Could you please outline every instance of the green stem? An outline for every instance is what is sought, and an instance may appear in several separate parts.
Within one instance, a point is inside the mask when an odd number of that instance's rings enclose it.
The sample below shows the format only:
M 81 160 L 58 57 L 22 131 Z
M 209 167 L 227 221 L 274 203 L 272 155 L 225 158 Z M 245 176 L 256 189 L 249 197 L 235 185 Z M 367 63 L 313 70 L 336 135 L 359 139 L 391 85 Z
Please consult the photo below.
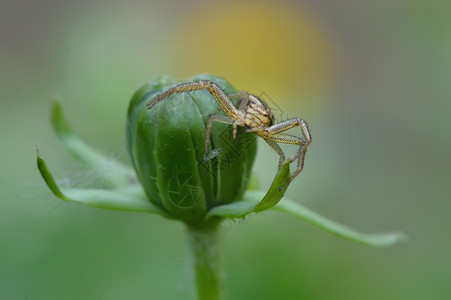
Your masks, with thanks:
M 204 223 L 200 225 L 187 224 L 188 241 L 192 258 L 192 263 L 194 268 L 197 291 L 198 300 L 219 300 L 224 299 L 224 287 L 223 280 L 224 278 L 221 266 L 221 255 L 219 241 L 219 234 L 220 222 L 216 219 Z

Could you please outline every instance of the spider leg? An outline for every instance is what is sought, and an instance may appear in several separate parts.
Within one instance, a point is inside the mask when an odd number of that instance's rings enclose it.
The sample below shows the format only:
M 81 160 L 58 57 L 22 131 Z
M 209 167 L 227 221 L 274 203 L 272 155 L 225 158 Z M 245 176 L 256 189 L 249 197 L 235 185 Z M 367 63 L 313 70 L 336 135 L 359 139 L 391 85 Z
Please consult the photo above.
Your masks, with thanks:
M 297 153 L 288 159 L 291 163 L 298 158 L 298 163 L 296 171 L 294 172 L 285 184 L 278 189 L 280 190 L 284 189 L 302 170 L 304 165 L 305 155 L 308 145 L 311 141 L 310 134 L 308 142 L 305 141 L 301 138 L 296 136 L 280 133 L 276 133 L 278 134 L 273 134 L 268 137 L 271 141 L 289 144 L 294 144 L 300 146 L 300 147 Z
M 206 80 L 201 80 L 196 82 L 181 84 L 174 87 L 158 95 L 151 100 L 147 104 L 148 109 L 151 109 L 156 103 L 160 102 L 169 96 L 175 93 L 180 93 L 196 91 L 206 89 L 215 99 L 219 106 L 225 113 L 229 117 L 236 120 L 243 113 L 236 108 L 227 94 L 223 89 L 213 82 Z
M 278 169 L 280 170 L 281 166 L 282 168 L 283 163 L 285 160 L 285 156 L 281 148 L 277 143 L 273 141 L 268 139 L 264 139 L 277 153 L 279 156 L 279 160 Z
M 294 161 L 301 156 L 301 154 L 305 152 L 308 144 L 301 138 L 296 136 L 287 134 L 280 133 L 278 134 L 274 134 L 269 136 L 268 139 L 269 139 L 273 141 L 288 144 L 292 144 L 300 146 L 299 150 L 292 156 L 287 159 L 291 162 L 293 162 Z
M 226 116 L 216 115 L 211 115 L 207 122 L 205 140 L 205 144 L 203 160 L 205 162 L 207 157 L 208 151 L 208 147 L 211 135 L 213 121 L 214 121 L 227 124 L 233 124 L 237 123 L 231 118 Z M 234 125 L 234 136 L 236 136 L 236 132 L 235 130 L 236 126 Z
M 247 133 L 254 132 L 259 132 L 265 129 L 267 129 L 267 126 L 263 125 L 262 126 L 251 128 L 247 128 L 245 132 Z
M 249 100 L 249 92 L 245 91 L 239 91 L 235 93 L 229 95 L 230 99 L 237 98 L 239 98 L 238 107 L 239 110 L 245 110 L 246 107 Z
M 302 119 L 298 118 L 292 118 L 273 125 L 273 126 L 269 127 L 267 131 L 271 133 L 279 133 L 287 130 L 294 127 L 300 127 L 306 140 L 307 141 L 311 140 L 311 138 L 307 123 Z
M 299 118 L 293 118 L 281 122 L 270 127 L 265 130 L 265 135 L 272 139 L 272 136 L 276 137 L 277 136 L 283 137 L 284 141 L 279 141 L 283 143 L 294 144 L 301 146 L 296 154 L 290 158 L 291 163 L 298 158 L 311 142 L 312 138 L 306 122 Z M 304 136 L 305 140 L 302 139 L 295 136 L 290 135 L 286 134 L 281 134 L 279 133 L 290 129 L 294 127 L 300 127 Z
M 234 121 L 233 124 L 231 123 L 233 126 L 233 139 L 236 139 L 237 135 L 237 130 L 238 122 L 236 121 Z M 210 117 L 215 114 L 222 109 L 219 106 L 218 108 L 214 110 L 214 111 L 209 114 L 209 118 Z
M 237 136 L 237 130 L 238 122 L 236 121 L 234 121 L 232 126 L 233 128 L 233 132 L 232 130 L 233 135 L 233 139 L 236 140 Z
M 244 111 L 246 107 L 249 100 L 249 93 L 246 91 L 239 91 L 235 93 L 229 95 L 230 99 L 237 98 L 239 98 L 240 99 L 238 103 L 238 110 L 240 111 Z M 233 124 L 233 139 L 236 139 L 237 135 L 237 126 L 242 124 L 237 123 L 239 122 L 237 121 L 236 120 Z

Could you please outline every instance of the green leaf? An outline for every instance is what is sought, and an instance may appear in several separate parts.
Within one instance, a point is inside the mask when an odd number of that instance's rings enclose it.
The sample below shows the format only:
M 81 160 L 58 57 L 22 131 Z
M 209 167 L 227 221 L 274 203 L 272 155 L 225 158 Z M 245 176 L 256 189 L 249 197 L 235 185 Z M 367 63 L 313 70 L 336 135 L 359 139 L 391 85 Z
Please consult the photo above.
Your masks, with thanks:
M 263 198 L 254 209 L 254 212 L 258 212 L 266 210 L 274 206 L 281 200 L 285 193 L 289 185 L 287 185 L 281 189 L 287 182 L 291 175 L 290 173 L 289 162 L 286 162 L 282 167 L 276 176 L 270 188 L 266 194 Z
M 362 244 L 375 247 L 387 247 L 399 242 L 407 241 L 406 235 L 401 232 L 394 232 L 370 234 L 361 233 L 351 228 L 333 221 L 307 208 L 302 205 L 283 196 L 283 199 L 275 205 L 272 209 L 290 214 L 308 223 L 334 235 L 341 238 Z M 241 218 L 252 212 L 256 212 L 255 208 L 263 203 L 262 196 L 264 200 L 270 192 L 266 193 L 263 191 L 247 191 L 244 196 L 242 201 L 226 205 L 219 206 L 214 208 L 208 213 L 207 217 L 218 216 L 232 218 Z
M 241 201 L 237 201 L 239 202 L 234 202 L 229 204 L 221 205 L 213 208 L 206 214 L 206 220 L 214 216 L 220 217 L 237 218 L 243 218 L 252 212 L 257 204 L 249 202 Z
M 57 99 L 52 99 L 51 116 L 51 120 L 52 126 L 58 138 L 73 156 L 87 167 L 95 171 L 112 186 L 115 187 L 127 186 L 132 182 L 137 182 L 136 176 L 132 169 L 100 153 L 88 145 L 76 135 L 67 121 L 64 116 L 61 105 Z
M 60 189 L 57 185 L 53 177 L 49 171 L 45 162 L 40 156 L 37 148 L 37 165 L 41 175 L 45 181 L 47 185 L 54 195 L 63 200 L 83 203 L 95 207 L 115 210 L 132 211 L 151 213 L 158 214 L 166 218 L 171 218 L 168 214 L 151 203 L 147 198 L 144 192 L 140 186 L 134 185 L 126 189 L 107 190 L 99 189 L 82 189 L 74 188 Z
M 56 196 L 61 199 L 67 201 L 71 201 L 62 194 L 57 185 L 53 177 L 48 170 L 45 162 L 40 156 L 39 150 L 36 146 L 37 158 L 37 165 L 41 175 L 49 188 L 54 194 Z
M 328 219 L 328 218 L 322 216 L 298 203 L 285 198 L 272 209 L 285 212 L 294 216 L 321 229 L 341 238 L 374 247 L 387 247 L 402 241 L 406 241 L 406 236 L 401 232 L 395 232 L 372 234 L 367 234 L 361 233 L 351 228 Z
M 281 191 L 280 189 L 287 181 L 290 176 L 289 162 L 286 162 L 275 177 L 271 186 L 266 194 L 261 191 L 246 191 L 243 197 L 244 201 L 240 201 L 228 204 L 217 206 L 213 208 L 207 213 L 206 218 L 210 218 L 214 216 L 233 218 L 242 218 L 253 212 L 260 212 L 268 209 L 274 206 L 282 199 L 288 186 L 284 187 Z

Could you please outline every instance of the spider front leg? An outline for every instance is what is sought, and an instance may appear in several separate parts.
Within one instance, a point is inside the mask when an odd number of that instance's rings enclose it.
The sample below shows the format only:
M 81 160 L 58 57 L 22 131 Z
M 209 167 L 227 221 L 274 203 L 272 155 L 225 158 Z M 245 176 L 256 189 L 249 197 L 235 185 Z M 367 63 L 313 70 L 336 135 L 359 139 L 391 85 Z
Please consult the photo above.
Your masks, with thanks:
M 229 95 L 230 99 L 237 98 L 239 98 L 238 107 L 238 111 L 244 113 L 245 110 L 249 101 L 249 96 L 250 94 L 246 91 L 239 91 L 235 93 Z M 233 139 L 235 140 L 237 136 L 236 137 L 237 131 L 237 127 L 240 123 L 237 121 L 236 120 L 233 124 Z
M 249 100 L 249 93 L 246 91 L 240 91 L 229 95 L 229 99 L 238 98 L 240 99 L 238 103 L 238 111 L 244 111 L 245 106 L 246 107 Z M 227 124 L 232 124 L 233 128 L 233 139 L 235 140 L 237 137 L 237 127 L 240 123 L 236 120 L 232 122 L 234 123 L 229 123 Z M 219 106 L 216 110 L 211 113 L 210 112 L 210 117 L 216 113 L 220 110 L 222 109 Z
M 206 89 L 214 98 L 220 107 L 228 117 L 233 119 L 237 119 L 242 116 L 243 113 L 236 108 L 232 102 L 230 98 L 224 90 L 215 83 L 211 81 L 205 80 L 200 80 L 200 81 L 182 84 L 176 86 L 158 95 L 146 104 L 149 110 L 157 103 L 162 101 L 170 95 L 174 94 L 197 91 Z

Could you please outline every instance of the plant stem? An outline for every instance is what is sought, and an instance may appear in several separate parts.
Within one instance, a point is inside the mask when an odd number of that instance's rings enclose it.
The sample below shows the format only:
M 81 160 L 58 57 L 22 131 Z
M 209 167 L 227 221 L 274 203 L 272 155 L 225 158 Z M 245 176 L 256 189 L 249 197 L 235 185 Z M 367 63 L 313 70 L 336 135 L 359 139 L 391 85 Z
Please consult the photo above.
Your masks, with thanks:
M 216 220 L 212 220 L 199 225 L 187 224 L 188 241 L 192 259 L 191 259 L 195 274 L 195 279 L 197 290 L 197 295 L 199 300 L 220 300 L 224 299 L 224 287 L 223 280 L 224 278 L 221 263 L 221 257 L 219 241 L 219 235 L 220 221 Z

